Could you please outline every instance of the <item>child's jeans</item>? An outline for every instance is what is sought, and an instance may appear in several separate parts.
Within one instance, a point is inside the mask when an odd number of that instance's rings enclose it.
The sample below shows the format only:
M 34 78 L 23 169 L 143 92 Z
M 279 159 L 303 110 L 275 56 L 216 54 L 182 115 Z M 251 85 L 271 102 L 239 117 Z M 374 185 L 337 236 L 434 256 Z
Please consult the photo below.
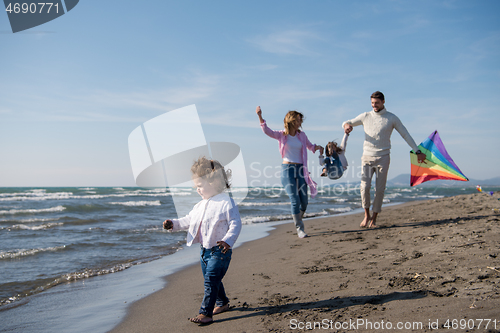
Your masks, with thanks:
M 215 305 L 220 306 L 228 304 L 229 300 L 226 295 L 222 282 L 222 279 L 226 273 L 231 260 L 232 250 L 228 250 L 226 253 L 222 253 L 220 247 L 216 246 L 208 250 L 202 247 L 201 246 L 200 258 L 201 266 L 204 279 L 204 296 L 199 313 L 209 317 L 212 317 Z
M 290 199 L 291 203 L 291 214 L 299 214 L 300 211 L 306 211 L 308 203 L 307 186 L 304 176 L 303 168 L 303 164 L 282 164 L 281 177 L 281 181 L 284 188 Z

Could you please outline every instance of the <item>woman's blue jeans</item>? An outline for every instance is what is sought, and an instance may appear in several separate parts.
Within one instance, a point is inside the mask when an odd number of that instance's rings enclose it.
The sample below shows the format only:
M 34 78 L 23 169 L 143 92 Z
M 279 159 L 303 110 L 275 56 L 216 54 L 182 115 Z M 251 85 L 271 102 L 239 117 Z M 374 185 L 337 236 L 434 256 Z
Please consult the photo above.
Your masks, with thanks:
M 216 246 L 208 250 L 202 247 L 201 246 L 200 258 L 201 266 L 204 279 L 204 296 L 199 313 L 209 317 L 212 317 L 215 305 L 220 306 L 228 304 L 229 300 L 226 295 L 222 282 L 222 279 L 226 273 L 231 260 L 232 250 L 228 250 L 226 253 L 222 253 L 220 247 Z
M 291 201 L 291 214 L 299 214 L 301 210 L 305 212 L 308 204 L 307 185 L 304 177 L 303 164 L 282 164 L 281 177 L 281 181 L 284 188 Z

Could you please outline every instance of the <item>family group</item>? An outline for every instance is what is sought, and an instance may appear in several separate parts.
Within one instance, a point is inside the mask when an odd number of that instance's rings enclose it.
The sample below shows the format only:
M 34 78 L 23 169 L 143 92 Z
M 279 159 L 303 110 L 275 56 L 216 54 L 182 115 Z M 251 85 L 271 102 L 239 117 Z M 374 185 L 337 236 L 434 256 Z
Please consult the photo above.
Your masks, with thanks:
M 320 150 L 319 163 L 324 166 L 322 175 L 334 179 L 340 178 L 348 166 L 345 154 L 348 136 L 355 126 L 363 125 L 365 136 L 362 159 L 361 194 L 365 217 L 359 226 L 372 228 L 376 227 L 377 216 L 381 211 L 390 160 L 390 136 L 395 128 L 417 155 L 419 162 L 423 162 L 425 158 L 399 118 L 385 109 L 385 97 L 379 90 L 371 95 L 371 110 L 343 123 L 344 136 L 340 144 L 332 141 L 324 147 L 311 143 L 305 133 L 301 129 L 304 118 L 303 114 L 297 111 L 289 111 L 284 118 L 284 129 L 276 131 L 269 128 L 262 116 L 262 109 L 258 105 L 256 111 L 263 132 L 271 138 L 278 140 L 280 153 L 282 158 L 281 175 L 282 184 L 290 199 L 292 215 L 299 239 L 307 237 L 303 220 L 308 204 L 308 187 L 313 199 L 318 192 L 317 185 L 312 179 L 307 168 L 307 150 L 314 152 Z M 187 230 L 187 246 L 200 242 L 200 260 L 204 281 L 204 295 L 198 316 L 188 319 L 194 323 L 205 325 L 213 322 L 213 315 L 229 310 L 229 300 L 226 295 L 222 280 L 228 269 L 234 244 L 241 230 L 241 220 L 237 206 L 231 197 L 224 191 L 230 187 L 230 173 L 217 161 L 201 157 L 193 165 L 191 169 L 194 184 L 202 200 L 196 204 L 188 215 L 178 219 L 168 219 L 163 222 L 163 228 L 173 231 Z M 376 184 L 372 212 L 370 214 L 370 196 L 371 180 L 376 173 Z

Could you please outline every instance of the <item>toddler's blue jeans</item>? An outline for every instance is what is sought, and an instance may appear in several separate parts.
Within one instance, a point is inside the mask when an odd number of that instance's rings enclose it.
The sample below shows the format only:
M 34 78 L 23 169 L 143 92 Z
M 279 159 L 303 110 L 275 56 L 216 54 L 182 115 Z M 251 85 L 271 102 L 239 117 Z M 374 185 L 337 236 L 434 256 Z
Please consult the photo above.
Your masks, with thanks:
M 222 253 L 220 247 L 216 246 L 208 250 L 202 247 L 201 246 L 200 258 L 201 266 L 204 279 L 204 296 L 199 313 L 207 316 L 212 317 L 215 305 L 220 306 L 228 304 L 229 300 L 226 295 L 222 282 L 222 279 L 226 273 L 231 260 L 232 250 L 228 250 L 226 253 Z

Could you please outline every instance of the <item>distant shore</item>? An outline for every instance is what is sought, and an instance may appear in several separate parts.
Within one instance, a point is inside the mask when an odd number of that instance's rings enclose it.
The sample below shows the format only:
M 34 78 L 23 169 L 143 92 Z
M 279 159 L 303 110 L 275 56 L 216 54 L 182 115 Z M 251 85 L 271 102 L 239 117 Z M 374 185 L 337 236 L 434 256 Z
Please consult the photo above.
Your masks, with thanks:
M 196 264 L 165 278 L 168 282 L 165 288 L 132 304 L 126 317 L 112 332 L 221 332 L 285 332 L 312 329 L 335 331 L 357 330 L 369 332 L 401 327 L 414 332 L 429 332 L 464 324 L 487 332 L 500 330 L 498 311 L 500 304 L 500 253 L 498 236 L 500 232 L 500 193 L 496 191 L 493 196 L 483 193 L 469 194 L 433 200 L 413 202 L 385 208 L 380 216 L 377 229 L 359 229 L 362 214 L 356 214 L 306 220 L 306 230 L 311 237 L 298 240 L 291 224 L 280 225 L 267 237 L 246 243 L 235 249 L 232 262 L 224 281 L 231 304 L 231 311 L 215 316 L 215 323 L 205 327 L 198 327 L 186 319 L 197 314 L 203 293 L 201 270 Z M 485 320 L 480 325 L 480 319 L 491 319 L 489 328 L 485 330 Z

